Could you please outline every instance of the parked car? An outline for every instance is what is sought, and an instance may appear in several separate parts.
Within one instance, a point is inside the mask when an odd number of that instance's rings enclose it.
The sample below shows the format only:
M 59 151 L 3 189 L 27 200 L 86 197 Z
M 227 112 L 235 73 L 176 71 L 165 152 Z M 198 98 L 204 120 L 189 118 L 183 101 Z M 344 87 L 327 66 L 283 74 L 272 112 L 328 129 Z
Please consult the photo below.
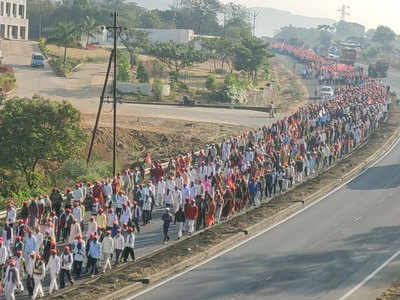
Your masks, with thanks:
M 334 91 L 332 87 L 328 86 L 322 86 L 320 90 L 320 97 L 323 99 L 329 99 L 333 97 L 334 95 Z
M 31 65 L 33 67 L 44 67 L 44 61 L 45 59 L 43 55 L 39 53 L 34 53 L 32 54 Z
M 189 98 L 188 96 L 184 95 L 182 99 L 184 107 L 185 106 L 191 106 L 195 105 L 195 101 Z

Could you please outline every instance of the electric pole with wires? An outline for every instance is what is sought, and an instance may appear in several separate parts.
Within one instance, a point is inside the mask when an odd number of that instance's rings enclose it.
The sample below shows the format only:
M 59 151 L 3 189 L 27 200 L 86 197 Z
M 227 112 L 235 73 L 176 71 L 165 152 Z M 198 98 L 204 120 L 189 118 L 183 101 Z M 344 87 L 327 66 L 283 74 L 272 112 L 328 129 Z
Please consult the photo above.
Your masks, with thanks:
M 122 27 L 118 26 L 117 19 L 118 15 L 116 11 L 112 14 L 113 20 L 113 25 L 106 27 L 108 30 L 112 30 L 113 34 L 113 49 L 110 55 L 108 67 L 102 92 L 99 105 L 98 112 L 96 118 L 95 125 L 93 131 L 87 159 L 87 164 L 89 164 L 97 131 L 102 109 L 103 104 L 106 97 L 105 95 L 108 83 L 109 76 L 111 71 L 111 66 L 113 65 L 113 115 L 113 177 L 116 173 L 116 137 L 117 133 L 116 129 L 117 121 L 117 40 Z

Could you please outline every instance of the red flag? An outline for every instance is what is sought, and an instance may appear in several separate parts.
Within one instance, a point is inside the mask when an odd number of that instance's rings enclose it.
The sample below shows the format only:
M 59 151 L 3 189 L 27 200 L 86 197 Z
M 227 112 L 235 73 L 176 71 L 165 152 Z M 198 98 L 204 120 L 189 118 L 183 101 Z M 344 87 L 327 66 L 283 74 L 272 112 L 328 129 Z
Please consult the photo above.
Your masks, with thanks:
M 151 164 L 151 157 L 149 152 L 147 152 L 146 155 L 145 160 L 147 164 Z

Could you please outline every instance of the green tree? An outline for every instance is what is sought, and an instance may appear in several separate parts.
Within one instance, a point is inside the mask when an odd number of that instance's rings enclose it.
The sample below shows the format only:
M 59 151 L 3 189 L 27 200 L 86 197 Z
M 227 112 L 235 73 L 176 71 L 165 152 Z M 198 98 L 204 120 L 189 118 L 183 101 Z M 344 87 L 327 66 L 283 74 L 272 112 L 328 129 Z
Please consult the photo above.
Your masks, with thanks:
M 75 46 L 77 41 L 77 29 L 75 25 L 71 23 L 58 23 L 56 27 L 53 32 L 52 37 L 51 39 L 59 46 L 64 48 L 64 56 L 63 60 L 64 64 L 65 65 L 67 57 L 67 48 Z
M 121 35 L 121 41 L 128 51 L 130 56 L 130 65 L 133 66 L 137 64 L 137 62 L 136 57 L 140 49 L 143 49 L 147 47 L 149 43 L 148 38 L 148 32 L 142 30 L 138 30 L 133 28 L 130 28 L 126 30 Z
M 137 70 L 136 78 L 137 78 L 139 82 L 144 83 L 148 83 L 149 81 L 149 75 L 146 69 L 142 63 L 139 63 Z
M 19 172 L 25 178 L 27 185 L 31 188 L 36 186 L 37 172 L 37 168 L 40 163 L 61 163 L 76 156 L 81 150 L 85 140 L 85 135 L 80 125 L 80 112 L 74 108 L 71 104 L 64 103 L 54 103 L 35 95 L 32 99 L 28 98 L 13 98 L 6 101 L 4 107 L 0 111 L 0 168 L 8 169 Z
M 157 80 L 154 81 L 152 85 L 152 93 L 157 100 L 162 100 L 162 92 L 163 86 L 161 81 L 157 79 Z
M 206 80 L 205 85 L 207 89 L 207 90 L 211 91 L 215 91 L 217 88 L 217 81 L 215 75 L 208 75 Z
M 123 82 L 128 82 L 130 79 L 130 67 L 129 60 L 127 56 L 124 51 L 119 50 L 118 52 L 117 50 L 117 80 Z
M 396 36 L 395 32 L 390 28 L 389 27 L 380 25 L 381 26 L 378 26 L 373 36 L 373 41 L 380 43 L 386 48 L 389 48 L 392 41 L 393 42 L 395 40 Z
M 96 20 L 94 18 L 87 16 L 86 17 L 80 27 L 82 32 L 86 38 L 86 47 L 88 46 L 90 38 L 93 37 L 95 37 L 97 33 L 100 33 L 100 27 Z
M 159 60 L 167 66 L 170 71 L 170 75 L 172 75 L 172 80 L 176 81 L 179 75 L 180 71 L 191 67 L 197 63 L 201 63 L 207 61 L 207 57 L 202 51 L 196 50 L 193 44 L 179 44 L 171 41 L 166 43 L 158 42 L 154 43 L 150 48 L 148 52 Z
M 341 21 L 334 25 L 336 29 L 336 34 L 339 38 L 344 39 L 346 39 L 353 36 L 354 37 L 360 37 L 364 36 L 365 32 L 365 26 L 361 25 L 361 24 L 349 22 Z
M 236 49 L 234 61 L 234 68 L 239 71 L 245 71 L 254 83 L 257 79 L 257 74 L 258 70 L 263 69 L 268 62 L 268 58 L 272 56 L 268 50 L 268 45 L 261 40 L 255 37 L 250 37 L 242 39 L 241 45 Z

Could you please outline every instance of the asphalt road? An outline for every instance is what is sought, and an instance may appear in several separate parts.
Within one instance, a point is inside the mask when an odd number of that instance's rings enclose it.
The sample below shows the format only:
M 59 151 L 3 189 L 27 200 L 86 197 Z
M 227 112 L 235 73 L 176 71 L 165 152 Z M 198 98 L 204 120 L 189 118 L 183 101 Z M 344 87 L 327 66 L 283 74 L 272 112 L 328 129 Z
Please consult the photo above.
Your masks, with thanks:
M 386 158 L 353 181 L 327 198 L 279 226 L 241 246 L 137 298 L 141 300 L 196 299 L 216 299 L 220 300 L 235 299 L 297 299 L 339 299 L 382 264 L 400 248 L 400 228 L 399 224 L 400 208 L 398 195 L 400 190 L 400 145 Z M 391 280 L 390 266 L 380 273 L 381 280 L 374 280 L 369 282 L 349 299 L 374 299 Z
M 12 66 L 16 72 L 17 84 L 17 89 L 14 95 L 21 97 L 32 97 L 34 93 L 50 99 L 59 101 L 66 100 L 70 102 L 82 112 L 86 114 L 96 114 L 107 67 L 107 64 L 84 64 L 78 71 L 73 72 L 69 78 L 56 77 L 49 65 L 46 63 L 44 68 L 30 68 L 31 54 L 39 51 L 37 43 L 30 41 L 6 41 L 4 40 L 0 42 L 0 47 L 5 58 L 4 63 Z M 269 118 L 269 114 L 261 112 L 241 110 L 207 108 L 191 107 L 181 107 L 154 105 L 122 104 L 118 106 L 118 115 L 136 117 L 153 117 L 179 119 L 184 120 L 202 122 L 222 123 L 233 125 L 240 125 L 257 128 L 266 124 L 270 124 L 277 119 Z M 104 105 L 104 111 L 110 111 L 113 107 L 109 104 Z

